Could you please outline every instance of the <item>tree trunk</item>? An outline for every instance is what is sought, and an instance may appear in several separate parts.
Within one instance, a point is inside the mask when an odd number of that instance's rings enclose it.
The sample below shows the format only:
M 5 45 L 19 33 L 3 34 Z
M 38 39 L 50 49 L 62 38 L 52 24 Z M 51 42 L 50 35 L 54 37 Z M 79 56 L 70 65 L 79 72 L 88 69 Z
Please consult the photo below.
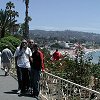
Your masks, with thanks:
M 29 26 L 28 15 L 28 11 L 29 5 L 28 7 L 29 3 L 29 0 L 27 0 L 25 1 L 26 7 L 26 11 L 25 15 L 26 13 L 25 20 L 25 32 L 24 37 L 25 39 L 29 39 Z
M 2 28 L 1 32 L 0 33 L 1 33 L 0 36 L 2 39 L 5 35 L 5 28 Z

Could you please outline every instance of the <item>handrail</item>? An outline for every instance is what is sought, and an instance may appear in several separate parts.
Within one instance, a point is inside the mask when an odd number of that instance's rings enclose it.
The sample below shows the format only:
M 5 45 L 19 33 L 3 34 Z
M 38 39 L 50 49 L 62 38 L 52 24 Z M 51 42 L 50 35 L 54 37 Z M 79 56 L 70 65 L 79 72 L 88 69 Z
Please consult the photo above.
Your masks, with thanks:
M 62 78 L 58 76 L 56 76 L 52 74 L 45 71 L 45 73 L 52 76 L 56 78 L 58 78 L 71 84 L 75 85 L 84 89 L 89 90 L 93 92 L 95 92 L 99 94 L 100 94 L 100 92 L 98 92 L 89 88 L 87 88 L 78 84 L 72 82 Z
M 46 72 L 42 73 L 41 78 L 41 93 L 49 100 L 74 100 L 72 99 L 77 100 L 93 100 L 91 99 L 96 100 L 100 100 L 100 92 L 98 92 L 94 90 L 88 88 L 72 82 L 62 78 L 58 76 L 56 76 L 52 74 L 45 71 Z

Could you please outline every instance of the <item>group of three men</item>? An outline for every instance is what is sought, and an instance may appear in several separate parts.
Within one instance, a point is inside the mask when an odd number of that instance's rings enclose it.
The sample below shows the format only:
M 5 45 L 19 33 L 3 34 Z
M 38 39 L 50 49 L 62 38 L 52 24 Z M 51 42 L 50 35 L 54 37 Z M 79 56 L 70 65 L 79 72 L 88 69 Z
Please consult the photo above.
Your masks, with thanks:
M 26 93 L 29 89 L 30 86 L 33 90 L 33 91 L 32 95 L 36 98 L 38 98 L 40 89 L 39 83 L 41 70 L 44 71 L 44 58 L 43 54 L 39 49 L 38 45 L 33 43 L 35 42 L 32 40 L 31 40 L 27 42 L 26 40 L 22 40 L 22 42 L 20 46 L 18 47 L 17 48 L 15 52 L 15 63 L 17 71 L 17 75 L 18 79 L 19 89 L 22 91 L 19 93 L 23 94 Z

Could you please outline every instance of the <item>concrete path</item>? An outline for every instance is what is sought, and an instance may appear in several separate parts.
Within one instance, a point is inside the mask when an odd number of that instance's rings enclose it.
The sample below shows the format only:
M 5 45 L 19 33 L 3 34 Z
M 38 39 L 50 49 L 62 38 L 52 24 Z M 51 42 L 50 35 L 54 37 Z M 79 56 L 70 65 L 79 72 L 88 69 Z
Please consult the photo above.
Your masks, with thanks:
M 18 96 L 17 91 L 18 85 L 17 84 L 17 80 L 16 80 L 11 76 L 10 75 L 8 76 L 3 75 L 5 74 L 3 70 L 1 70 L 1 51 L 0 54 L 0 100 L 38 100 L 28 95 L 24 96 L 19 96 L 21 97 Z M 39 100 L 45 100 L 45 99 L 41 97 L 41 99 Z
M 11 76 L 4 76 L 4 71 L 1 70 L 1 67 L 0 69 L 0 100 L 36 100 L 36 99 L 27 95 L 28 96 L 23 96 L 19 97 L 17 93 L 17 89 L 18 85 L 17 87 L 17 81 Z

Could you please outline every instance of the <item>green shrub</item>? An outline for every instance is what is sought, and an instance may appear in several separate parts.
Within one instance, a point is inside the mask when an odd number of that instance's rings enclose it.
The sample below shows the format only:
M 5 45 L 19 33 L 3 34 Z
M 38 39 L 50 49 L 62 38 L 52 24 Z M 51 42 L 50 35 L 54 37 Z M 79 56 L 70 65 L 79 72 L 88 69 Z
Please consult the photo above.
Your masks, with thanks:
M 14 53 L 16 49 L 17 45 L 18 47 L 21 42 L 20 40 L 12 36 L 7 36 L 9 37 L 5 37 L 0 40 L 0 51 L 2 51 L 6 46 L 7 44 L 8 46 L 8 48 Z
M 14 54 L 14 52 L 16 48 L 8 41 L 1 41 L 0 44 L 0 51 L 2 51 L 5 47 L 6 49 L 6 45 L 8 45 L 8 47 Z
M 16 49 L 17 45 L 18 47 L 21 42 L 18 38 L 11 36 L 7 36 L 9 37 L 5 37 L 0 40 L 3 41 L 1 40 L 5 41 L 9 41 Z

